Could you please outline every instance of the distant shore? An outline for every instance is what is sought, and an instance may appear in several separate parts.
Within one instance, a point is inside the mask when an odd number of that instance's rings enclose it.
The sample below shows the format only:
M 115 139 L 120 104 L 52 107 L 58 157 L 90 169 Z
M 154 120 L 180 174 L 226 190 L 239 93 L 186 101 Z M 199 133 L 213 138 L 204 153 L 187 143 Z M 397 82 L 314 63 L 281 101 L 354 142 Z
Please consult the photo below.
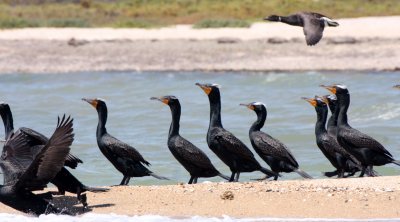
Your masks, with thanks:
M 266 71 L 294 71 L 337 70 L 341 71 L 348 70 L 365 71 L 369 70 L 384 71 L 400 71 L 400 29 L 395 28 L 400 24 L 400 15 L 389 17 L 372 17 L 338 20 L 341 26 L 334 28 L 325 28 L 324 36 L 320 43 L 312 47 L 306 46 L 302 28 L 274 23 L 257 23 L 248 28 L 192 29 L 191 26 L 183 25 L 158 29 L 119 29 L 103 28 L 85 29 L 67 28 L 63 29 L 43 28 L 4 30 L 0 30 L 0 73 L 46 73 L 108 71 Z
M 127 215 L 160 215 L 176 217 L 188 217 L 196 215 L 210 217 L 220 217 L 227 215 L 237 218 L 252 217 L 250 218 L 267 217 L 290 218 L 379 218 L 400 218 L 400 209 L 397 204 L 400 197 L 400 176 L 385 176 L 387 177 L 336 179 L 327 179 L 257 182 L 233 183 L 204 183 L 193 185 L 182 184 L 178 185 L 152 186 L 139 186 L 111 187 L 109 192 L 96 194 L 87 193 L 90 212 L 105 214 L 111 213 Z M 81 205 L 77 204 L 74 195 L 54 197 L 54 200 L 59 207 L 65 207 L 72 212 L 82 213 Z M 0 204 L 0 213 L 21 213 L 4 205 Z

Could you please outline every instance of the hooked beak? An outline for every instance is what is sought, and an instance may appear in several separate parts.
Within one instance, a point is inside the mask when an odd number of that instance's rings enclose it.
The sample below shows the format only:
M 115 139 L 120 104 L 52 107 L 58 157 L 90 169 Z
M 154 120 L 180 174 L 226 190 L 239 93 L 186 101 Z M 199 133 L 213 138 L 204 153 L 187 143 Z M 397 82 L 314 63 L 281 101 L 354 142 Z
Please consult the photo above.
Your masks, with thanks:
M 94 99 L 82 98 L 82 100 L 87 102 L 95 108 L 97 108 L 97 104 L 98 104 L 97 100 Z
M 315 98 L 312 98 L 302 97 L 300 98 L 308 102 L 313 106 L 316 107 L 317 103 Z
M 245 106 L 251 110 L 254 110 L 254 106 L 250 104 L 244 104 L 242 103 L 238 105 L 243 106 Z
M 336 89 L 334 85 L 330 86 L 322 85 L 319 86 L 322 87 L 328 90 L 334 94 L 336 94 Z
M 199 86 L 208 96 L 212 90 L 213 89 L 204 85 L 205 84 L 196 83 L 195 85 Z
M 153 100 L 157 100 L 163 103 L 168 105 L 169 100 L 162 97 L 158 98 L 159 97 L 152 97 L 149 99 Z

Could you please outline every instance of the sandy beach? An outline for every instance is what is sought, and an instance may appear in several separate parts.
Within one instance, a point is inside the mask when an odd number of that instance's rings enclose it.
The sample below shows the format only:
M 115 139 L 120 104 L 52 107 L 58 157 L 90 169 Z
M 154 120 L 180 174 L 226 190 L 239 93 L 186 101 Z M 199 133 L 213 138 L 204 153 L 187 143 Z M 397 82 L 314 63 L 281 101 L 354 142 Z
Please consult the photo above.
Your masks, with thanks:
M 87 193 L 88 201 L 90 206 L 88 212 L 97 213 L 111 213 L 127 215 L 159 215 L 177 217 L 189 217 L 195 215 L 211 217 L 220 217 L 227 215 L 237 218 L 251 217 L 306 218 L 400 218 L 400 209 L 397 204 L 400 197 L 400 176 L 391 177 L 334 179 L 303 180 L 232 183 L 205 183 L 194 185 L 183 184 L 162 186 L 138 186 L 112 187 L 108 193 Z M 77 204 L 74 196 L 60 196 L 53 199 L 58 207 L 65 207 L 69 210 L 79 214 L 83 213 L 81 205 Z M 12 209 L 0 203 L 0 212 L 7 213 L 20 213 Z
M 243 71 L 247 70 L 260 71 L 298 71 L 321 70 L 366 70 L 391 71 L 400 69 L 400 29 L 395 28 L 400 22 L 400 15 L 390 17 L 374 17 L 347 19 L 337 19 L 341 26 L 334 28 L 325 28 L 324 37 L 318 45 L 310 47 L 305 44 L 302 28 L 274 23 L 255 23 L 249 28 L 194 29 L 188 25 L 180 25 L 157 29 L 125 29 L 95 28 L 91 29 L 71 28 L 60 29 L 52 28 L 44 28 L 5 30 L 0 30 L 0 73 L 50 73 L 92 71 L 192 71 L 198 70 L 211 71 Z

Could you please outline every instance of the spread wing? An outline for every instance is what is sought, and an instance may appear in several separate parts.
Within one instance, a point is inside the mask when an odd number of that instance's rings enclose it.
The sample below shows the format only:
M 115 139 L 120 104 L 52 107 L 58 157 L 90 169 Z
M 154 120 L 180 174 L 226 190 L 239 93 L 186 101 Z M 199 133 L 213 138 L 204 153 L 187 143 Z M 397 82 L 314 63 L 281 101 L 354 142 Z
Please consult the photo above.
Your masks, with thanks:
M 138 162 L 140 162 L 148 166 L 151 164 L 143 158 L 143 157 L 136 149 L 129 145 L 115 138 L 110 135 L 109 135 L 103 139 L 104 144 L 105 144 L 113 155 L 116 155 L 123 159 L 132 160 Z
M 303 20 L 303 31 L 306 39 L 307 45 L 314 45 L 318 43 L 322 37 L 323 35 L 324 28 L 324 24 L 317 18 L 316 17 L 309 14 L 304 14 L 300 15 Z
M 22 127 L 18 130 L 20 131 L 26 135 L 28 140 L 28 144 L 30 144 L 33 148 L 33 146 L 44 145 L 48 142 L 48 138 L 42 134 L 32 129 L 24 127 Z M 75 169 L 79 163 L 83 163 L 83 161 L 77 157 L 71 154 L 68 154 L 68 155 L 65 162 L 65 166 L 67 166 L 73 169 Z M 40 149 L 32 149 L 32 154 L 34 158 L 40 150 Z
M 176 138 L 174 145 L 175 147 L 174 152 L 178 155 L 184 159 L 184 161 L 204 169 L 215 169 L 210 160 L 205 153 L 190 142 L 185 139 L 181 137 L 177 139 Z
M 354 149 L 366 148 L 371 149 L 377 152 L 383 153 L 390 157 L 392 157 L 392 156 L 389 151 L 388 151 L 377 141 L 371 137 L 355 129 L 351 128 L 346 128 L 344 129 L 340 129 L 338 137 L 338 140 L 345 144 L 346 146 L 351 148 Z
M 215 134 L 215 138 L 220 145 L 229 152 L 237 155 L 243 158 L 250 160 L 255 160 L 253 153 L 248 149 L 246 145 L 233 135 L 233 134 L 226 130 L 220 130 Z
M 32 190 L 43 189 L 51 179 L 53 179 L 55 176 L 61 169 L 64 165 L 65 160 L 70 150 L 70 147 L 72 143 L 74 138 L 73 129 L 73 119 L 69 117 L 65 119 L 65 114 L 62 119 L 59 118 L 58 121 L 57 127 L 55 131 L 52 136 L 46 144 L 40 151 L 30 165 L 23 174 L 20 178 L 16 185 L 16 189 L 25 189 Z
M 289 162 L 296 167 L 298 167 L 299 166 L 296 160 L 293 155 L 290 151 L 283 143 L 267 134 L 263 132 L 259 131 L 252 134 L 253 136 L 253 140 L 259 151 L 265 155 L 272 156 L 281 160 Z

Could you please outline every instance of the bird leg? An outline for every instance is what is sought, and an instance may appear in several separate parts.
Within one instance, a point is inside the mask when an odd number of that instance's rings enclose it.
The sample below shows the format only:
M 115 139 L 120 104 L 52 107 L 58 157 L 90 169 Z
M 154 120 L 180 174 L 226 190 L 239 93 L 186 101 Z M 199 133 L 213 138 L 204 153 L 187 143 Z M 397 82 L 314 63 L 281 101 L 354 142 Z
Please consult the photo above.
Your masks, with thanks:
M 274 180 L 277 181 L 279 176 L 277 174 L 275 177 L 274 175 Z M 269 176 L 266 176 L 266 178 L 269 178 Z
M 126 181 L 125 179 L 125 184 L 123 185 L 128 185 L 129 182 L 131 177 L 127 176 Z
M 238 172 L 237 171 L 236 176 L 234 181 L 237 182 L 238 182 L 240 174 L 240 172 Z
M 360 174 L 359 177 L 363 177 L 366 171 L 366 167 L 364 166 L 362 166 L 362 169 Z
M 229 180 L 229 182 L 234 182 L 235 175 L 235 171 L 234 173 L 233 171 Z
M 86 208 L 87 210 L 88 205 L 87 201 L 87 197 L 86 194 L 83 194 L 82 196 L 82 192 L 80 187 L 78 187 L 77 190 L 77 197 L 78 201 L 82 203 L 83 207 L 83 212 L 84 212 Z
M 379 176 L 373 169 L 373 165 L 370 165 L 367 167 L 366 174 L 371 177 L 375 177 Z
M 194 178 L 195 177 L 191 176 L 189 181 L 188 184 L 192 184 L 194 179 Z
M 197 184 L 198 177 L 195 177 L 193 183 L 196 184 Z
M 340 169 L 340 171 L 338 175 L 338 178 L 344 178 L 345 176 L 344 177 L 345 171 L 344 169 Z

